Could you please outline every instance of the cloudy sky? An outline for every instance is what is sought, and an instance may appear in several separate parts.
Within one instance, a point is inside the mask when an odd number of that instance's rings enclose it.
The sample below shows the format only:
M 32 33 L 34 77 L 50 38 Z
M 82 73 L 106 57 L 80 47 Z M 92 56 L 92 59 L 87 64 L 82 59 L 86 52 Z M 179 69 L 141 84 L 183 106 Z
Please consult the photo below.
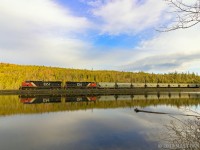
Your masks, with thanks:
M 164 25 L 169 24 L 175 14 L 169 13 L 169 8 L 163 0 L 16 0 L 0 0 L 0 62 L 20 64 L 37 65 L 53 66 L 69 68 L 94 69 L 108 69 L 126 71 L 135 71 L 158 72 L 160 73 L 176 71 L 181 72 L 200 72 L 199 68 L 200 64 L 200 25 L 184 30 L 179 30 L 168 32 L 158 32 L 155 30 Z

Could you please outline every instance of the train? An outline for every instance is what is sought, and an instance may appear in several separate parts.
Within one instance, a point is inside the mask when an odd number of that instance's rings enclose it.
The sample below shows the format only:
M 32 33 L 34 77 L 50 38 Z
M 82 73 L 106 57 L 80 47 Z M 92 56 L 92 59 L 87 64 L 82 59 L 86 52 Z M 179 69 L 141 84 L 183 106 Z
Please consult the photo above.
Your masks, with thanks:
M 22 82 L 22 83 L 19 89 L 23 89 L 21 90 L 28 89 L 61 89 L 62 87 L 62 82 L 60 81 L 26 81 Z
M 24 81 L 19 88 L 21 90 L 40 89 L 121 89 L 140 88 L 200 88 L 200 84 L 196 83 L 128 83 L 110 82 L 73 82 L 69 81 L 65 82 L 64 86 L 63 87 L 62 81 Z

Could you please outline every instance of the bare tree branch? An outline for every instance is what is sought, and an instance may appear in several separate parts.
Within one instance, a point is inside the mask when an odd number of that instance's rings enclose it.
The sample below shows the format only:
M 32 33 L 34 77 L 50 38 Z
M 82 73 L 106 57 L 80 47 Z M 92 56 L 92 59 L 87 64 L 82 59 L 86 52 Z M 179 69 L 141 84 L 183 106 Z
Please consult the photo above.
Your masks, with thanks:
M 173 9 L 172 13 L 175 15 L 174 19 L 171 25 L 164 27 L 162 27 L 157 31 L 166 32 L 179 29 L 184 29 L 189 28 L 194 26 L 200 22 L 200 0 L 193 1 L 193 4 L 192 1 L 188 4 L 187 4 L 181 0 L 164 0 L 167 4 L 169 7 Z

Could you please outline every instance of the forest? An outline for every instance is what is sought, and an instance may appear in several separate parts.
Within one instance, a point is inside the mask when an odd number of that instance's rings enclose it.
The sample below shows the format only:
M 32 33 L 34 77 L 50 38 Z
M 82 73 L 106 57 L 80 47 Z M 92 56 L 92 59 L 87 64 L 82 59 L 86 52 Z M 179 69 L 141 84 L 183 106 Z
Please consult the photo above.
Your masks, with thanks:
M 93 82 L 126 82 L 145 83 L 143 82 L 155 83 L 159 82 L 160 83 L 200 83 L 200 77 L 198 74 L 192 73 L 187 72 L 183 73 L 174 72 L 162 74 L 149 73 L 141 72 L 143 71 L 137 72 L 125 72 L 121 71 L 103 70 L 94 70 L 62 68 L 56 67 L 36 66 L 24 65 L 20 65 L 4 63 L 0 63 L 0 90 L 7 89 L 18 89 L 22 82 L 26 80 L 33 80 L 56 81 L 62 81 L 63 83 L 67 81 L 77 81 L 82 82 L 86 81 Z

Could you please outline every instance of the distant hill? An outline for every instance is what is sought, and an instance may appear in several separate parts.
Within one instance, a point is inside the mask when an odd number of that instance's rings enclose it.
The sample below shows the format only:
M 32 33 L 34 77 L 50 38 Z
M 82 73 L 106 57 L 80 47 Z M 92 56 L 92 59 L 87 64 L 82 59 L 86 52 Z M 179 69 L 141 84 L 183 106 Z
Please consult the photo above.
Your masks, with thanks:
M 60 68 L 56 67 L 34 66 L 18 65 L 14 64 L 0 63 L 0 89 L 18 89 L 21 84 L 22 81 L 29 80 L 61 81 L 65 82 L 66 81 L 84 81 L 107 82 L 150 82 L 154 83 L 158 82 L 165 83 L 176 83 L 174 82 L 183 83 L 194 83 L 199 82 L 200 84 L 200 76 L 196 75 L 193 73 L 177 73 L 159 74 L 139 72 L 135 73 L 129 72 L 109 71 L 103 70 L 94 70 L 88 70 L 72 69 Z

